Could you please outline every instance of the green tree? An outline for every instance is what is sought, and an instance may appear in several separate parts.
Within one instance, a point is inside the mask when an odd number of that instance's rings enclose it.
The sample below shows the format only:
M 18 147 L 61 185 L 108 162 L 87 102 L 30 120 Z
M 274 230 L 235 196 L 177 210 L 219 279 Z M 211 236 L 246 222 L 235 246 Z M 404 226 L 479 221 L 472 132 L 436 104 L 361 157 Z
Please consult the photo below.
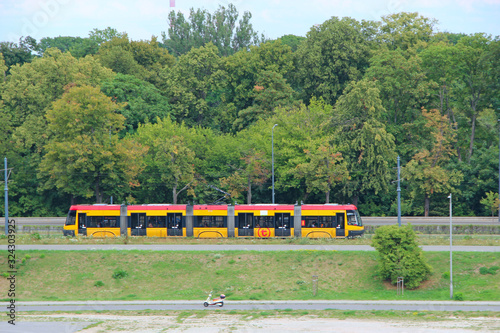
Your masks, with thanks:
M 398 49 L 393 51 L 389 50 L 381 50 L 370 59 L 370 67 L 366 72 L 365 78 L 375 81 L 380 91 L 381 98 L 386 111 L 384 114 L 388 123 L 399 125 L 412 122 L 420 115 L 420 109 L 427 101 L 427 97 L 429 93 L 429 84 L 421 65 L 421 59 L 416 55 L 409 52 L 405 52 Z
M 345 183 L 345 191 L 355 205 L 357 205 L 359 196 L 371 189 L 376 195 L 380 192 L 387 192 L 391 174 L 390 161 L 394 161 L 396 157 L 394 139 L 393 135 L 387 132 L 385 126 L 380 120 L 385 111 L 380 98 L 379 91 L 374 82 L 365 80 L 350 83 L 336 103 L 335 108 L 338 113 L 339 119 L 333 120 L 344 125 L 336 136 L 351 177 L 349 182 Z
M 380 33 L 379 38 L 389 49 L 394 50 L 398 49 L 407 50 L 413 47 L 420 41 L 430 41 L 434 33 L 434 27 L 438 22 L 434 19 L 427 18 L 420 15 L 416 12 L 411 13 L 407 12 L 402 12 L 382 17 L 383 24 L 380 27 Z
M 370 54 L 371 42 L 375 33 L 375 24 L 365 21 L 359 22 L 351 18 L 341 18 L 333 17 L 320 25 L 313 27 L 307 34 L 307 38 L 298 48 L 294 54 L 296 61 L 293 87 L 300 87 L 303 100 L 307 103 L 314 96 L 318 98 L 321 97 L 328 103 L 333 105 L 346 86 L 349 81 L 360 79 L 368 65 Z
M 337 151 L 336 147 L 332 146 L 328 143 L 320 144 L 314 152 L 308 149 L 305 150 L 306 158 L 305 162 L 298 164 L 292 172 L 296 178 L 304 178 L 306 186 L 307 195 L 312 192 L 322 192 L 325 196 L 325 203 L 330 203 L 330 193 L 333 187 L 338 183 L 344 183 L 349 177 L 349 173 L 345 162 L 343 161 L 342 154 Z M 310 145 L 314 147 L 316 145 Z
M 424 117 L 427 121 L 425 126 L 430 130 L 430 135 L 433 139 L 430 149 L 423 149 L 415 155 L 411 161 L 402 169 L 402 176 L 410 182 L 415 184 L 413 195 L 423 194 L 424 198 L 424 215 L 429 217 L 431 195 L 435 193 L 451 193 L 454 185 L 459 185 L 463 176 L 461 172 L 456 170 L 446 170 L 445 164 L 455 153 L 451 144 L 455 139 L 455 134 L 449 125 L 449 121 L 446 116 L 441 116 L 438 110 L 435 109 L 428 111 L 424 109 L 422 111 Z
M 260 120 L 248 129 L 251 133 L 260 133 L 251 136 L 254 141 L 264 141 L 261 146 L 267 148 L 268 156 L 272 155 L 270 141 L 272 124 L 278 124 L 274 131 L 275 171 L 275 186 L 277 190 L 277 201 L 290 202 L 299 199 L 305 202 L 316 202 L 324 199 L 328 188 L 338 184 L 335 173 L 340 174 L 338 165 L 342 164 L 336 154 L 339 150 L 334 144 L 335 127 L 332 127 L 333 107 L 320 100 L 313 98 L 309 106 L 302 105 L 290 108 L 277 107 L 273 116 L 266 120 Z M 312 169 L 307 167 L 315 164 L 321 168 L 319 175 L 319 184 L 314 183 Z M 339 192 L 335 192 L 329 197 L 338 199 Z M 303 165 L 301 174 L 297 169 L 299 165 Z M 310 171 L 306 177 L 305 171 Z M 343 181 L 348 181 L 344 177 Z
M 456 68 L 459 79 L 456 97 L 457 95 L 461 113 L 467 117 L 470 125 L 470 135 L 467 159 L 469 161 L 473 153 L 474 145 L 476 134 L 477 118 L 481 110 L 488 106 L 490 99 L 486 98 L 491 94 L 490 89 L 494 87 L 498 82 L 498 78 L 494 76 L 494 68 L 488 51 L 492 41 L 490 36 L 483 34 L 477 34 L 461 38 L 454 48 L 455 52 L 454 60 L 452 65 Z
M 0 76 L 2 80 L 0 83 L 2 83 L 6 80 L 7 70 L 7 66 L 5 64 L 4 58 L 2 53 L 0 53 Z
M 127 34 L 123 32 L 119 32 L 114 28 L 108 27 L 104 29 L 99 29 L 95 28 L 91 31 L 89 33 L 89 39 L 100 45 L 105 42 L 111 41 L 114 38 L 121 38 L 123 37 Z
M 291 48 L 278 40 L 264 43 L 258 46 L 251 46 L 249 51 L 242 51 L 223 59 L 226 81 L 222 96 L 225 106 L 231 108 L 234 113 L 227 116 L 235 130 L 243 128 L 258 118 L 253 115 L 253 111 L 268 113 L 273 110 L 270 104 L 285 105 L 284 100 L 289 100 L 294 92 L 284 78 L 294 69 Z M 239 117 L 238 113 L 248 108 L 251 108 Z
M 37 48 L 37 44 L 35 39 L 29 36 L 27 37 L 19 39 L 19 43 L 7 42 L 0 42 L 0 54 L 2 54 L 7 68 L 7 73 L 9 73 L 11 67 L 15 65 L 22 65 L 30 62 L 34 59 Z
M 422 249 L 418 246 L 415 233 L 410 225 L 399 227 L 395 225 L 390 226 L 381 226 L 375 230 L 375 235 L 372 239 L 372 245 L 378 252 L 378 268 L 382 279 L 390 281 L 393 285 L 396 284 L 399 277 L 403 277 L 405 286 L 409 289 L 415 289 L 431 275 L 431 268 L 424 256 Z
M 220 103 L 220 93 L 223 83 L 223 65 L 216 48 L 213 44 L 210 43 L 203 47 L 193 49 L 186 54 L 180 57 L 172 69 L 165 73 L 166 81 L 166 91 L 173 109 L 173 115 L 178 122 L 185 122 L 189 126 L 193 126 L 197 125 L 212 128 L 217 127 L 217 118 L 214 111 L 216 106 Z
M 125 130 L 130 133 L 136 131 L 140 123 L 155 123 L 157 118 L 165 118 L 171 114 L 171 107 L 168 101 L 167 97 L 163 96 L 159 90 L 152 84 L 130 75 L 117 74 L 112 79 L 103 81 L 101 87 L 101 91 L 118 103 L 126 103 L 124 107 L 119 112 L 126 117 Z
M 496 211 L 497 212 L 498 211 L 500 202 L 498 194 L 491 191 L 486 193 L 486 197 L 482 198 L 480 202 L 484 207 L 487 210 L 491 211 L 491 216 L 493 217 Z
M 252 16 L 250 12 L 244 12 L 243 17 L 238 21 L 238 12 L 236 8 L 233 4 L 229 4 L 227 8 L 222 5 L 212 14 L 205 10 L 191 8 L 189 18 L 187 21 L 182 12 L 170 11 L 168 18 L 169 24 L 168 35 L 162 32 L 163 42 L 167 48 L 173 55 L 178 56 L 188 53 L 193 48 L 199 48 L 210 42 L 211 42 L 217 47 L 219 56 L 228 56 L 240 50 L 247 50 L 249 46 L 258 44 L 265 39 L 259 36 L 250 22 Z
M 306 40 L 306 38 L 301 36 L 291 35 L 293 34 L 287 34 L 289 35 L 285 35 L 279 38 L 284 45 L 288 45 L 291 48 L 292 52 L 295 52 L 298 48 L 300 44 Z
M 155 36 L 148 41 L 131 41 L 126 34 L 120 37 L 115 37 L 108 41 L 102 43 L 99 49 L 98 58 L 104 66 L 110 68 L 117 73 L 133 75 L 140 79 L 142 79 L 157 85 L 160 83 L 159 74 L 161 70 L 174 64 L 174 57 L 168 53 L 166 49 L 160 47 Z
M 38 45 L 39 50 L 43 54 L 47 49 L 52 48 L 58 48 L 62 52 L 70 52 L 75 58 L 80 58 L 97 53 L 99 47 L 98 43 L 93 40 L 89 38 L 73 37 L 67 36 L 61 36 L 53 38 L 47 37 L 41 39 Z
M 176 124 L 168 117 L 164 119 L 158 119 L 155 124 L 150 124 L 140 125 L 137 131 L 136 138 L 142 144 L 150 148 L 146 157 L 146 167 L 145 172 L 146 178 L 142 183 L 154 192 L 162 191 L 163 188 L 171 190 L 172 195 L 172 201 L 174 204 L 178 203 L 179 195 L 184 191 L 188 191 L 188 193 L 194 195 L 194 189 L 197 184 L 197 176 L 195 167 L 196 159 L 195 152 L 189 148 L 189 143 L 186 139 L 191 133 L 183 124 Z M 163 196 L 163 200 L 168 200 L 166 196 Z
M 247 191 L 247 204 L 252 204 L 252 186 L 261 186 L 268 180 L 270 171 L 269 168 L 269 161 L 264 156 L 264 152 L 258 152 L 253 149 L 251 149 L 246 155 L 240 158 L 242 165 L 236 168 L 233 174 L 227 177 L 224 177 L 221 181 L 221 185 L 229 189 L 229 191 L 233 200 L 237 199 L 242 191 Z
M 253 105 L 239 112 L 238 117 L 233 124 L 233 128 L 239 130 L 248 126 L 256 121 L 260 118 L 269 118 L 273 113 L 275 108 L 279 106 L 284 107 L 288 107 L 298 103 L 293 99 L 295 94 L 291 86 L 287 84 L 285 79 L 280 74 L 273 71 L 262 71 L 255 82 L 256 84 L 252 90 L 254 98 Z
M 124 117 L 115 112 L 120 106 L 115 103 L 96 88 L 90 86 L 70 87 L 67 92 L 59 99 L 53 103 L 46 116 L 48 123 L 48 130 L 53 134 L 45 148 L 47 152 L 42 159 L 39 169 L 47 189 L 54 188 L 74 196 L 89 198 L 94 195 L 97 203 L 102 203 L 104 194 L 123 198 L 130 192 L 130 188 L 137 185 L 137 177 L 143 166 L 142 158 L 146 150 L 131 140 L 119 140 L 117 133 L 123 127 Z
M 50 49 L 45 52 L 43 57 L 34 59 L 33 62 L 11 68 L 11 73 L 3 87 L 2 94 L 6 109 L 12 116 L 12 125 L 16 127 L 22 125 L 28 115 L 39 116 L 43 116 L 47 107 L 64 93 L 64 87 L 69 84 L 83 85 L 81 84 L 96 86 L 103 80 L 113 76 L 112 71 L 103 67 L 95 59 L 88 57 L 81 59 L 77 59 L 68 53 L 63 53 L 57 49 Z

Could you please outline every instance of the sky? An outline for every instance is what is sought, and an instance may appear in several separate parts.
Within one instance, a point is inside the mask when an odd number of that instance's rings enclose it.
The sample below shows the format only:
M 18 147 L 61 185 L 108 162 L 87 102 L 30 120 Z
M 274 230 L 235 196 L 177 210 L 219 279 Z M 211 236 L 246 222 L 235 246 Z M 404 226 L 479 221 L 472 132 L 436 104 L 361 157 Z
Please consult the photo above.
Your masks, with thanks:
M 249 11 L 252 15 L 251 22 L 256 32 L 263 33 L 268 39 L 274 39 L 287 34 L 305 36 L 312 26 L 322 23 L 333 16 L 342 17 L 346 16 L 359 20 L 371 20 L 380 21 L 382 16 L 403 12 L 418 12 L 423 16 L 436 19 L 439 23 L 436 27 L 438 31 L 469 34 L 480 32 L 496 36 L 500 35 L 500 0 L 272 0 L 208 0 L 204 1 L 186 0 L 0 0 L 0 41 L 17 42 L 21 36 L 31 36 L 38 40 L 46 37 L 69 36 L 87 37 L 91 30 L 111 27 L 126 33 L 133 40 L 148 40 L 153 36 L 158 36 L 161 41 L 161 33 L 168 30 L 167 15 L 172 10 L 181 11 L 188 17 L 190 8 L 203 8 L 213 13 L 220 5 L 225 6 L 232 2 L 240 12 Z

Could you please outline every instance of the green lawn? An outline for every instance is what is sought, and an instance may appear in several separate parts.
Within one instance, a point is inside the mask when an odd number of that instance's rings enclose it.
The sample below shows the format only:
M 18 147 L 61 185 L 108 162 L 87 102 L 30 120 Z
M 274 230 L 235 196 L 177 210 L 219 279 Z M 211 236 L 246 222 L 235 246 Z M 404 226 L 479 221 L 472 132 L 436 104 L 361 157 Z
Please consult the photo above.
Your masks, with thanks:
M 182 244 L 224 244 L 228 245 L 235 244 L 244 244 L 275 245 L 279 244 L 302 245 L 371 245 L 373 234 L 365 234 L 363 237 L 351 239 L 332 239 L 322 238 L 318 239 L 302 238 L 273 238 L 269 239 L 255 238 L 206 238 L 202 239 L 190 237 L 182 238 L 130 237 L 97 238 L 80 236 L 76 237 L 65 237 L 61 235 L 47 235 L 35 233 L 36 234 L 18 234 L 16 237 L 16 244 L 21 245 L 53 244 L 55 245 L 78 244 L 167 244 L 171 245 Z M 476 246 L 500 246 L 500 235 L 453 235 L 453 245 Z M 446 234 L 417 234 L 417 240 L 420 245 L 449 245 L 449 236 Z M 0 245 L 7 245 L 7 237 L 4 235 L 0 235 Z
M 377 252 L 311 251 L 284 251 L 274 252 L 242 251 L 199 252 L 195 251 L 17 251 L 18 271 L 16 285 L 16 300 L 148 300 L 203 299 L 210 290 L 219 293 L 225 293 L 230 300 L 259 299 L 279 300 L 334 299 L 373 300 L 396 299 L 421 300 L 449 300 L 449 280 L 446 275 L 449 270 L 449 254 L 445 252 L 426 252 L 425 256 L 433 268 L 433 276 L 417 290 L 405 290 L 404 296 L 397 296 L 395 287 L 381 280 L 377 274 Z M 480 268 L 500 266 L 500 253 L 456 252 L 454 256 L 454 293 L 461 293 L 464 300 L 500 300 L 500 270 L 495 274 L 480 274 Z M 0 293 L 5 296 L 8 285 L 6 278 L 0 277 Z M 312 275 L 318 276 L 318 293 L 313 296 Z M 6 268 L 7 251 L 0 256 L 0 269 Z

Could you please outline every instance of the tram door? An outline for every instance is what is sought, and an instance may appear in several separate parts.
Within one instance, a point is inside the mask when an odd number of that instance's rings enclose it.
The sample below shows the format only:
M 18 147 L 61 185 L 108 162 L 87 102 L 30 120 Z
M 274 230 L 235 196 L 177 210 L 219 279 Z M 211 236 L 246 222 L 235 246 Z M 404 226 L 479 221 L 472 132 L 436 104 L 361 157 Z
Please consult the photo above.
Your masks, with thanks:
M 145 236 L 146 234 L 146 213 L 131 213 L 131 235 L 134 236 Z
M 290 228 L 292 223 L 290 213 L 276 213 L 275 216 L 275 235 L 276 237 L 285 236 L 291 236 L 291 232 Z
M 344 213 L 342 213 L 336 215 L 337 224 L 336 229 L 336 236 L 339 237 L 345 237 L 345 217 Z
M 183 232 L 182 213 L 167 213 L 167 236 L 183 236 Z
M 254 218 L 254 214 L 252 213 L 239 213 L 238 216 L 238 236 L 254 236 L 254 223 L 253 225 Z
M 86 236 L 87 234 L 87 217 L 86 213 L 78 213 L 78 234 Z

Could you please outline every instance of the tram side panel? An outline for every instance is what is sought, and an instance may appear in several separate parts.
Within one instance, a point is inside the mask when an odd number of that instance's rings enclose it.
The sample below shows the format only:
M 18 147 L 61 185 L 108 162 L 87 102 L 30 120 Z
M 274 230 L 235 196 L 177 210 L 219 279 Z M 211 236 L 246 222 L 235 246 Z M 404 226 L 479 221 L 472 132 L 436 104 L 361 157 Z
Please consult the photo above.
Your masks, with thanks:
M 193 237 L 198 238 L 213 238 L 228 237 L 228 205 L 193 205 Z
M 235 237 L 273 238 L 271 237 L 290 237 L 294 235 L 294 205 L 264 204 L 256 204 L 254 205 L 236 205 L 234 209 L 235 211 Z

